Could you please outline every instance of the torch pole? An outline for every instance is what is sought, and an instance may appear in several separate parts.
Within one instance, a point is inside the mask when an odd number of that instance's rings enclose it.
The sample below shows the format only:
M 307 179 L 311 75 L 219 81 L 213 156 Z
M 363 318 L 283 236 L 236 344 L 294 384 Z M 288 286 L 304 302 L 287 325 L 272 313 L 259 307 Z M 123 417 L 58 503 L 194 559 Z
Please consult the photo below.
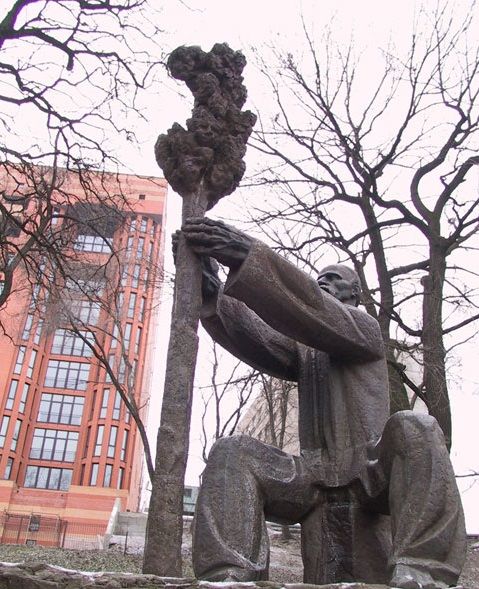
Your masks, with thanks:
M 201 294 L 202 273 L 200 259 L 187 244 L 184 236 L 180 235 L 176 259 L 176 269 L 170 337 L 168 349 L 160 427 L 158 431 L 154 481 L 148 517 L 147 540 L 145 544 L 144 572 L 166 576 L 181 577 L 181 552 L 184 481 L 188 452 L 194 378 L 198 346 L 197 332 L 202 299 Z M 208 202 L 203 193 L 203 185 L 194 193 L 183 197 L 182 222 L 191 217 L 204 217 Z

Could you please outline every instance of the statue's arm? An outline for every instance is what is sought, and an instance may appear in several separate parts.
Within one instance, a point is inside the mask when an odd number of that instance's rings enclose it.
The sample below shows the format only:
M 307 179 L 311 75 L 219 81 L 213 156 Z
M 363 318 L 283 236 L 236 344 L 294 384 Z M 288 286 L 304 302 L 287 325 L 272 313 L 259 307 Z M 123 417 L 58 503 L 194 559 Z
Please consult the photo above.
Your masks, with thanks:
M 294 381 L 298 381 L 298 359 L 297 346 L 294 341 L 271 328 L 252 311 L 239 301 L 223 294 L 222 289 L 216 295 L 204 298 L 201 316 L 202 325 L 215 341 L 235 356 L 258 370 L 279 378 Z
M 274 252 L 260 241 L 254 241 L 246 258 L 238 268 L 231 271 L 225 286 L 225 293 L 243 302 L 271 327 L 284 335 L 305 345 L 322 350 L 336 357 L 347 357 L 361 361 L 378 359 L 384 356 L 383 344 L 379 327 L 376 321 L 366 313 L 354 307 L 342 303 L 327 293 L 321 290 L 316 281 Z

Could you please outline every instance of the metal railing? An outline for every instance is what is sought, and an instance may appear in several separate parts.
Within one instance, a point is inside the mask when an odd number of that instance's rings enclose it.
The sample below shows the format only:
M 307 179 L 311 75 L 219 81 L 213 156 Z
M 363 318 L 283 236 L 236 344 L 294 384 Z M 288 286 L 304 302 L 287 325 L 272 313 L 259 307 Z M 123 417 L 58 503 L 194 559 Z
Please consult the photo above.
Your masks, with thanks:
M 85 523 L 65 520 L 58 517 L 46 516 L 34 513 L 28 514 L 22 514 L 3 512 L 0 516 L 0 544 L 35 545 L 73 549 L 96 549 L 103 548 L 103 542 L 106 530 L 106 523 Z

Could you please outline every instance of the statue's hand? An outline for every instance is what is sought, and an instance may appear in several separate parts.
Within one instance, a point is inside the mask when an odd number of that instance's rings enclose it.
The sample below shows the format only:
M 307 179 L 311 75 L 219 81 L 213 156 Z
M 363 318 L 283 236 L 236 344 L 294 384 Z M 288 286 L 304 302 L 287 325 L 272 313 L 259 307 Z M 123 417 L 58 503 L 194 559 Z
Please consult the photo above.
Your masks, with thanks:
M 172 238 L 172 248 L 173 260 L 176 267 L 177 254 L 179 239 L 181 232 L 180 230 L 176 230 L 172 235 L 171 240 Z
M 202 278 L 202 294 L 204 299 L 211 298 L 217 294 L 221 286 L 221 281 L 219 278 L 218 273 L 219 267 L 217 261 L 207 256 L 201 256 Z M 178 244 L 181 231 L 177 230 L 172 235 L 172 252 L 175 265 L 177 256 Z
M 236 270 L 246 258 L 251 247 L 252 239 L 247 235 L 233 227 L 227 225 L 220 221 L 216 221 L 205 217 L 206 218 L 195 218 L 187 219 L 182 229 L 188 243 L 197 254 L 213 257 L 220 263 Z
M 201 256 L 202 274 L 202 293 L 203 299 L 207 299 L 216 296 L 221 286 L 221 282 L 218 275 L 219 266 L 215 259 L 205 256 Z

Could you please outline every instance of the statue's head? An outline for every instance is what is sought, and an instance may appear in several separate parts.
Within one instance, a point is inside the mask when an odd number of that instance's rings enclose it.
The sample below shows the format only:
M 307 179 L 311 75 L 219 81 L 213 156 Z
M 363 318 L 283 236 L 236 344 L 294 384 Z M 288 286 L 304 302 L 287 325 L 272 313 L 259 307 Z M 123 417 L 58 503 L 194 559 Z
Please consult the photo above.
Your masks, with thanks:
M 357 273 L 352 269 L 341 264 L 327 266 L 322 269 L 318 276 L 317 281 L 321 289 L 327 292 L 342 302 L 351 305 L 358 306 L 360 299 L 360 282 Z

